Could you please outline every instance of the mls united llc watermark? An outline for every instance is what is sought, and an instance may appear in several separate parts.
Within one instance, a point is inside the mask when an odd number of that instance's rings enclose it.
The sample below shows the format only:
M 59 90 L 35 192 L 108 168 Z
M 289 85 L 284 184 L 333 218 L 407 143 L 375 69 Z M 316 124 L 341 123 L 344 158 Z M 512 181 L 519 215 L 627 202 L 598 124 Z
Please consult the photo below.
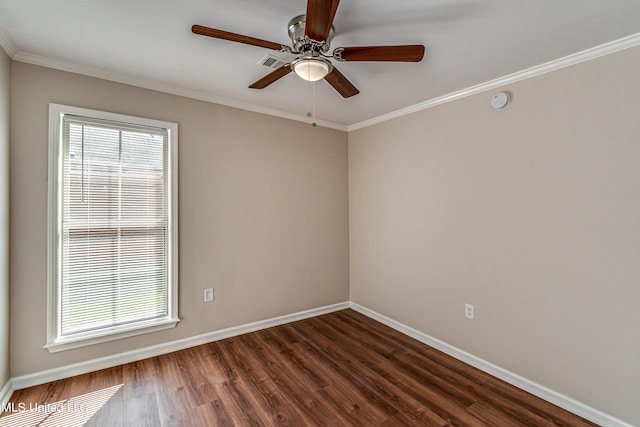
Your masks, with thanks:
M 30 403 L 21 402 L 17 403 L 11 402 L 2 405 L 2 412 L 14 413 L 33 412 L 47 413 L 86 412 L 88 408 L 86 403 L 72 402 L 68 401 L 66 402 L 47 403 L 43 404 L 28 402 Z

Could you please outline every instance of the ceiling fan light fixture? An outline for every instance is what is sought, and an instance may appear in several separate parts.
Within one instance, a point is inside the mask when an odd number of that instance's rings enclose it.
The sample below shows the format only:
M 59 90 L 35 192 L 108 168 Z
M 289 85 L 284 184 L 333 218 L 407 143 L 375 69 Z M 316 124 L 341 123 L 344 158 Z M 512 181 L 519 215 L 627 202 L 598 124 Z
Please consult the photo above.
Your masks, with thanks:
M 303 57 L 294 61 L 291 65 L 291 67 L 296 74 L 301 78 L 308 81 L 317 81 L 322 79 L 334 69 L 331 63 L 325 59 L 320 57 Z

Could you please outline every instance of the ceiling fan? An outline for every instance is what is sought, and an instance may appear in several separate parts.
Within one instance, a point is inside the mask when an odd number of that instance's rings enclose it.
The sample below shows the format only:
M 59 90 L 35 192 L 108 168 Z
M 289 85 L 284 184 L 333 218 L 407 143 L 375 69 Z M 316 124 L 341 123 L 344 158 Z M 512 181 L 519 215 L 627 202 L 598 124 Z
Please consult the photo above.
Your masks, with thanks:
M 421 62 L 425 51 L 424 45 L 368 46 L 338 47 L 328 56 L 330 44 L 335 32 L 332 24 L 339 4 L 339 0 L 308 0 L 306 14 L 294 17 L 289 23 L 288 30 L 292 45 L 291 47 L 277 43 L 194 24 L 191 31 L 195 34 L 272 49 L 280 52 L 298 55 L 298 57 L 248 86 L 253 89 L 263 89 L 293 71 L 302 78 L 309 81 L 316 81 L 324 78 L 337 91 L 346 98 L 356 95 L 360 92 L 345 76 L 336 69 L 328 58 L 341 62 L 364 61 Z

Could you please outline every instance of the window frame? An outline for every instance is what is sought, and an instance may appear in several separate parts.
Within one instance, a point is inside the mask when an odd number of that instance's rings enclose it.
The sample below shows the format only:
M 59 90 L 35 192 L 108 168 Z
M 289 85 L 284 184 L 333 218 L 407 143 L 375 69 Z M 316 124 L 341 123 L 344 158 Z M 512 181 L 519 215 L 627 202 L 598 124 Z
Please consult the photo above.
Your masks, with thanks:
M 178 135 L 178 123 L 163 121 L 58 104 L 49 103 L 48 201 L 48 249 L 47 342 L 44 347 L 50 352 L 56 352 L 158 331 L 175 327 L 180 320 L 178 316 Z M 71 337 L 60 337 L 61 301 L 62 220 L 63 190 L 63 129 L 62 125 L 64 114 L 136 125 L 147 126 L 166 129 L 168 133 L 167 166 L 168 199 L 167 262 L 168 269 L 167 276 L 168 285 L 167 296 L 167 316 L 161 318 L 130 323 L 77 334 Z

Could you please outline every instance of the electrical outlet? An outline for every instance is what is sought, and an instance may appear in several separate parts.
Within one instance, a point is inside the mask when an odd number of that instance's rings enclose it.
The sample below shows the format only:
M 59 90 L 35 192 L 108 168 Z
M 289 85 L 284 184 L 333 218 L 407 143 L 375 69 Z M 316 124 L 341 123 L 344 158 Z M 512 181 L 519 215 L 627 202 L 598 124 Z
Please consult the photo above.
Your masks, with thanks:
M 474 306 L 471 304 L 466 303 L 465 306 L 465 317 L 468 319 L 474 320 L 475 316 L 474 310 Z
M 204 290 L 204 302 L 212 302 L 214 299 L 214 289 L 212 288 L 207 288 L 205 289 Z

